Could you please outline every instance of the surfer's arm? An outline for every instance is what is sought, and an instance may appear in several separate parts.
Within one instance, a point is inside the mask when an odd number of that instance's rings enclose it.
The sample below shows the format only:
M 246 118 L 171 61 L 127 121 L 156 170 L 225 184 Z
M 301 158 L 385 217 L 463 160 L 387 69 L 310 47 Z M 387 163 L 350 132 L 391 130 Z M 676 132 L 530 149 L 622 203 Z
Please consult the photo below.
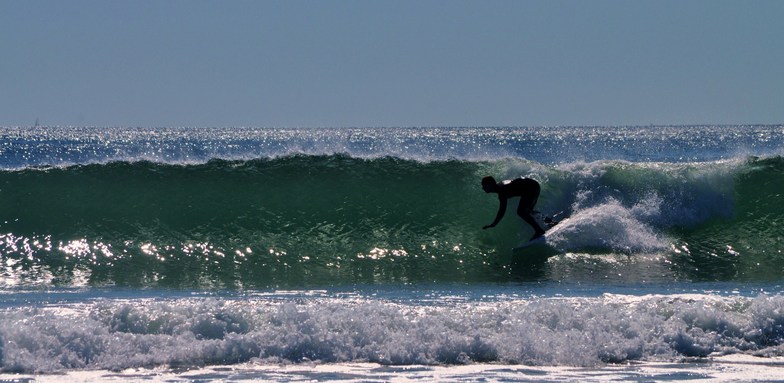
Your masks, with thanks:
M 507 205 L 507 199 L 503 198 L 499 198 L 499 209 L 496 216 L 494 222 L 489 225 L 484 226 L 483 229 L 491 228 L 496 226 L 500 221 L 503 217 L 505 213 Z

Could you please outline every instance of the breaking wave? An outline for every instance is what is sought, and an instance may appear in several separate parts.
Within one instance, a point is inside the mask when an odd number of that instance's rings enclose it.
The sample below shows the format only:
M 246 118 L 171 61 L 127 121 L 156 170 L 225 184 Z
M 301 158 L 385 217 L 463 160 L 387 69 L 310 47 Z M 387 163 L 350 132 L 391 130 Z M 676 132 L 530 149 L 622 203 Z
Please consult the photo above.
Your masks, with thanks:
M 251 160 L 214 160 L 201 164 L 165 164 L 146 161 L 0 170 L 0 254 L 8 284 L 104 285 L 256 287 L 430 281 L 490 281 L 532 277 L 513 270 L 510 249 L 530 237 L 530 230 L 510 211 L 496 230 L 481 230 L 494 216 L 498 199 L 483 193 L 478 182 L 485 175 L 507 178 L 526 176 L 539 180 L 543 187 L 537 210 L 562 220 L 548 235 L 548 241 L 557 254 L 618 255 L 627 260 L 653 254 L 665 256 L 653 266 L 667 278 L 707 280 L 762 280 L 780 278 L 784 263 L 781 229 L 784 223 L 780 192 L 784 189 L 784 159 L 777 157 L 695 163 L 600 161 L 548 165 L 522 159 L 418 161 L 394 157 L 358 158 L 346 155 L 297 155 Z M 556 256 L 544 265 L 552 271 L 564 260 Z M 533 278 L 548 277 L 546 269 Z
M 122 370 L 129 368 L 168 366 L 176 368 L 203 366 L 207 364 L 318 362 L 323 363 L 372 362 L 386 365 L 496 363 L 556 366 L 591 366 L 638 361 L 681 361 L 685 358 L 737 354 L 771 357 L 782 356 L 781 345 L 784 340 L 784 297 L 761 295 L 753 298 L 704 295 L 635 296 L 606 294 L 600 297 L 569 298 L 505 299 L 477 302 L 426 304 L 370 299 L 361 296 L 336 298 L 317 293 L 312 297 L 223 299 L 205 298 L 152 299 L 101 299 L 78 304 L 0 311 L 1 372 L 48 373 L 74 369 Z

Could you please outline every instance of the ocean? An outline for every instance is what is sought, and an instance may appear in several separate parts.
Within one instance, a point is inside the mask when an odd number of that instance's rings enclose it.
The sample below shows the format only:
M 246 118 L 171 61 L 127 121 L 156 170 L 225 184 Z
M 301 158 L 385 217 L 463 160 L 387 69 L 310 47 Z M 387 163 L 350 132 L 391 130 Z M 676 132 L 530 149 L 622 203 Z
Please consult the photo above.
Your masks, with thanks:
M 0 127 L 0 381 L 338 381 L 342 382 L 425 381 L 779 381 L 784 373 L 784 125 L 717 126 L 378 128 L 246 128 Z M 495 218 L 499 199 L 483 192 L 479 180 L 489 174 L 497 179 L 534 178 L 543 186 L 536 210 L 560 222 L 546 234 L 546 246 L 513 253 L 533 232 L 515 213 L 516 200 L 497 228 L 481 230 Z

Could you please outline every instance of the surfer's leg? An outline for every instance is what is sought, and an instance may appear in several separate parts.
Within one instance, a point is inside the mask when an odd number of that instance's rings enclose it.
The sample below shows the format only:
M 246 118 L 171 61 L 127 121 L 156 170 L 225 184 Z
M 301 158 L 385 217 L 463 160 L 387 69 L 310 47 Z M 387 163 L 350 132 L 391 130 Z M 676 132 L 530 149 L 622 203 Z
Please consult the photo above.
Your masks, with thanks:
M 520 201 L 520 205 L 518 206 L 517 213 L 521 218 L 533 228 L 535 232 L 531 240 L 535 239 L 544 235 L 546 233 L 537 222 L 531 214 L 533 211 L 533 207 L 536 202 L 536 197 L 532 198 L 534 199 L 522 197 Z
M 521 215 L 521 216 L 525 222 L 526 221 L 535 231 L 534 235 L 531 238 L 531 240 L 538 238 L 544 235 L 545 231 L 540 227 L 536 221 L 530 214 L 525 214 L 527 215 Z

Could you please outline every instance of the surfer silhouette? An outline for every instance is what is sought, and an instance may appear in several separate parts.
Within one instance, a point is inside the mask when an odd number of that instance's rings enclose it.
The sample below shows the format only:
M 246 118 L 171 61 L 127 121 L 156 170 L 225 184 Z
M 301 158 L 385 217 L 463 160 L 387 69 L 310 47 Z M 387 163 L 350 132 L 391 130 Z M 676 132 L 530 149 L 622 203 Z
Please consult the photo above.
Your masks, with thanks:
M 490 224 L 483 227 L 485 229 L 495 227 L 501 220 L 504 216 L 509 198 L 520 197 L 517 213 L 521 218 L 533 228 L 535 232 L 531 240 L 544 236 L 545 232 L 532 216 L 533 210 L 537 202 L 541 189 L 539 183 L 535 180 L 528 178 L 520 178 L 498 182 L 491 176 L 487 176 L 482 179 L 482 188 L 487 193 L 497 193 L 499 200 L 499 209 L 494 221 Z

